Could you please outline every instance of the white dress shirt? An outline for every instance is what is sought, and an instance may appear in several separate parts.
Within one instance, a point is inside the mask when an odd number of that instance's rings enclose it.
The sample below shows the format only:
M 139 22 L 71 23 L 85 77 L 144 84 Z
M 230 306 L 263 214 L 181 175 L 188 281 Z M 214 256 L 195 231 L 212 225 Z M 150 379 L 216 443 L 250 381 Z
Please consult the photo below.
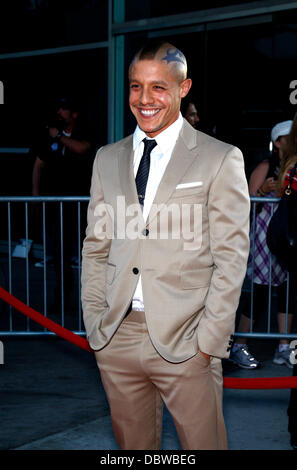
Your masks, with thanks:
M 146 220 L 148 216 L 158 188 L 172 154 L 175 145 L 183 124 L 183 119 L 180 112 L 178 119 L 166 129 L 155 137 L 154 140 L 158 143 L 151 152 L 150 161 L 150 170 L 146 188 L 143 211 L 144 220 Z M 150 138 L 137 126 L 134 133 L 133 138 L 134 161 L 133 162 L 134 173 L 135 177 L 143 154 L 144 147 L 143 138 Z M 144 311 L 143 295 L 142 293 L 141 276 L 140 276 L 133 298 L 132 309 Z

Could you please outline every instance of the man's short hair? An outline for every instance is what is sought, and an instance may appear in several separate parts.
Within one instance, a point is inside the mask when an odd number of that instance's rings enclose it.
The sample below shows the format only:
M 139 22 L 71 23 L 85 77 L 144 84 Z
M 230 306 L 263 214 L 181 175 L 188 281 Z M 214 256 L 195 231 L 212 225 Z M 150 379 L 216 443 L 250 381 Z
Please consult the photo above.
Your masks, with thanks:
M 178 76 L 181 81 L 187 78 L 187 62 L 185 57 L 183 53 L 177 48 L 173 45 L 165 41 L 153 40 L 149 40 L 135 55 L 130 65 L 130 69 L 134 62 L 138 60 L 156 60 L 167 63 L 170 67 L 174 67 Z
M 166 43 L 166 42 L 158 40 L 150 40 L 140 49 L 136 55 L 138 60 L 152 60 L 156 57 L 157 53 Z

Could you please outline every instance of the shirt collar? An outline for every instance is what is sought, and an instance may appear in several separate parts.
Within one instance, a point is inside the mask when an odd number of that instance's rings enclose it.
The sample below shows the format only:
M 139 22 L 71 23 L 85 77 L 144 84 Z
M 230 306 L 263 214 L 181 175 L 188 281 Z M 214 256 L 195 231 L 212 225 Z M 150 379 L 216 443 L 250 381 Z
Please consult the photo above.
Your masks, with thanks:
M 168 151 L 171 147 L 173 148 L 175 144 L 181 129 L 183 125 L 183 118 L 180 112 L 177 120 L 167 128 L 155 137 L 154 137 L 163 154 Z M 144 131 L 141 130 L 138 125 L 137 125 L 133 135 L 133 150 L 135 150 L 138 146 L 142 142 L 144 138 L 148 138 Z

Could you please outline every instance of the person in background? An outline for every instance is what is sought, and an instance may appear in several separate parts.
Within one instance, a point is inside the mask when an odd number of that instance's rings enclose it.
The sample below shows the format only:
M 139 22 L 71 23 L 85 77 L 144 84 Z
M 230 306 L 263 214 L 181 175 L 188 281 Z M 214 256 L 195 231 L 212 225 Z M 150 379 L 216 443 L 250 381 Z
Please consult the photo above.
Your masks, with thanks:
M 89 191 L 91 175 L 91 168 L 93 156 L 91 138 L 85 123 L 82 119 L 80 107 L 76 101 L 69 97 L 63 97 L 58 101 L 55 113 L 45 128 L 41 130 L 32 149 L 35 156 L 32 178 L 32 190 L 33 196 L 73 196 L 88 195 Z M 73 202 L 65 202 L 63 206 L 63 256 L 61 256 L 60 209 L 57 203 L 47 203 L 46 208 L 47 253 L 52 256 L 56 275 L 57 283 L 54 302 L 50 308 L 56 311 L 61 308 L 61 287 L 63 282 L 65 303 L 67 303 L 73 283 L 72 265 L 79 256 L 78 245 L 77 205 Z M 86 219 L 86 206 L 81 206 L 82 213 L 81 224 L 85 226 L 84 219 Z
M 190 97 L 186 96 L 182 102 L 181 107 L 181 112 L 183 116 L 194 128 L 198 128 L 198 124 L 200 120 L 197 109 L 193 101 Z
M 286 333 L 286 309 L 287 285 L 286 280 L 287 272 L 270 252 L 266 242 L 266 234 L 271 215 L 271 207 L 269 203 L 260 203 L 257 208 L 257 213 L 253 235 L 253 229 L 251 225 L 251 250 L 248 264 L 247 275 L 253 284 L 253 322 L 257 321 L 259 315 L 268 305 L 270 269 L 270 255 L 271 257 L 271 284 L 276 287 L 278 299 L 278 312 L 277 317 L 279 333 Z M 289 135 L 293 121 L 289 120 L 276 124 L 271 131 L 271 139 L 273 143 L 273 153 L 271 159 L 263 161 L 252 172 L 249 183 L 249 192 L 251 196 L 262 197 L 276 197 L 277 180 L 280 167 Z M 230 355 L 229 360 L 244 369 L 257 369 L 261 364 L 250 352 L 247 345 L 247 337 L 237 337 L 233 345 Z M 281 338 L 273 359 L 274 364 L 284 364 L 291 369 L 289 341 Z M 240 317 L 238 329 L 239 333 L 249 333 L 251 324 L 250 315 L 250 310 L 247 305 Z M 288 332 L 291 331 L 293 316 L 293 297 L 292 292 L 289 298 Z
M 81 118 L 81 113 L 79 104 L 68 96 L 59 100 L 53 117 L 43 131 L 38 137 L 33 147 L 36 156 L 33 169 L 32 182 L 32 194 L 37 196 L 40 195 L 84 195 L 88 193 L 89 185 L 89 179 L 84 176 L 87 172 L 87 158 L 91 149 L 90 136 L 85 124 Z

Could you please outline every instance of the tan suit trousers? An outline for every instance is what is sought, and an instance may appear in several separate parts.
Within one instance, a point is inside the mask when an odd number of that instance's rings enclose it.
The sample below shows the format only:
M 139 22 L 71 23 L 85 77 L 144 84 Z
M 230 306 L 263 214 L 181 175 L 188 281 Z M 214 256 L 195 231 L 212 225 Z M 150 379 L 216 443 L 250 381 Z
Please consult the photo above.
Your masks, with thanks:
M 119 446 L 122 450 L 159 450 L 161 445 L 162 419 L 163 401 L 173 418 L 182 448 L 190 450 L 220 450 L 228 448 L 222 409 L 222 373 L 221 360 L 213 357 L 210 362 L 199 352 L 188 360 L 178 363 L 169 362 L 160 356 L 151 342 L 147 328 L 144 312 L 133 311 L 125 318 L 107 346 L 95 353 L 103 385 L 109 402 L 114 433 Z

